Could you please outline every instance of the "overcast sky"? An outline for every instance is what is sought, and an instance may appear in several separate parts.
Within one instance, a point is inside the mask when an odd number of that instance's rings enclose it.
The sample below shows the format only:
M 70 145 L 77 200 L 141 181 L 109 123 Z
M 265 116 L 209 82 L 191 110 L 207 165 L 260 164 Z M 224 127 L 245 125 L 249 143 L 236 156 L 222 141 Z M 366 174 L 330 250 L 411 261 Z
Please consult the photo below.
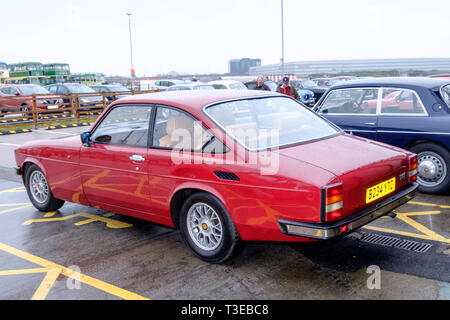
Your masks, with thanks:
M 68 62 L 72 72 L 102 72 L 108 75 L 128 75 L 130 71 L 130 54 L 127 12 L 132 13 L 132 31 L 134 66 L 138 76 L 153 75 L 175 71 L 182 73 L 223 73 L 228 71 L 228 60 L 245 57 L 262 59 L 262 65 L 279 63 L 281 55 L 281 0 L 119 0 L 62 1 L 58 0 L 27 0 L 21 1 L 3 0 L 1 4 L 2 35 L 0 42 L 0 61 L 11 63 L 27 61 L 54 62 Z M 284 0 L 285 42 L 285 61 L 384 58 L 450 57 L 450 0 Z

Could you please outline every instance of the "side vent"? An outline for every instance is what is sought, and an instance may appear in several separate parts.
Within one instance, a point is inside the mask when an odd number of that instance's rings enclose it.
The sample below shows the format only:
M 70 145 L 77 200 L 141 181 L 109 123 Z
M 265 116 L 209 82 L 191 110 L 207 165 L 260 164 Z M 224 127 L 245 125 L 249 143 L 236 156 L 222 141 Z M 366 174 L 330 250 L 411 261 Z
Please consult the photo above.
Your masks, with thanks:
M 238 176 L 231 172 L 215 171 L 214 170 L 214 174 L 220 179 L 225 180 L 229 180 L 238 181 L 240 180 Z

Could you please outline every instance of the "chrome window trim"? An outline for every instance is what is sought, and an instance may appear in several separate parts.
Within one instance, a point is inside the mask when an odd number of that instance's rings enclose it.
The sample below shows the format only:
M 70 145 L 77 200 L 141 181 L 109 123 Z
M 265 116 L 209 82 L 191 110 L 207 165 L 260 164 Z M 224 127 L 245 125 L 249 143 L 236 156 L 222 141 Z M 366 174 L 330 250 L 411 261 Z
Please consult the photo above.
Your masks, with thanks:
M 411 113 L 413 114 L 405 113 L 381 113 L 381 100 L 379 100 L 380 104 L 380 106 L 379 113 L 377 109 L 377 115 L 382 116 L 402 116 L 425 117 L 429 117 L 428 111 L 426 110 L 425 106 L 422 101 L 419 94 L 414 90 L 413 89 L 396 87 L 381 87 L 382 92 L 387 89 L 392 90 L 410 91 L 411 92 L 415 95 L 418 101 L 420 102 L 422 110 L 425 112 L 423 113 Z
M 336 115 L 341 116 L 339 115 L 352 116 L 377 116 L 378 114 L 378 109 L 380 102 L 380 97 L 381 87 L 355 87 L 353 88 L 342 88 L 334 89 L 328 92 L 323 101 L 319 109 L 318 108 L 318 113 L 321 115 Z M 322 113 L 321 110 L 323 103 L 327 100 L 329 95 L 334 92 L 338 91 L 359 90 L 365 90 L 367 89 L 371 89 L 378 90 L 377 103 L 376 113 L 374 114 L 365 114 L 345 113 Z

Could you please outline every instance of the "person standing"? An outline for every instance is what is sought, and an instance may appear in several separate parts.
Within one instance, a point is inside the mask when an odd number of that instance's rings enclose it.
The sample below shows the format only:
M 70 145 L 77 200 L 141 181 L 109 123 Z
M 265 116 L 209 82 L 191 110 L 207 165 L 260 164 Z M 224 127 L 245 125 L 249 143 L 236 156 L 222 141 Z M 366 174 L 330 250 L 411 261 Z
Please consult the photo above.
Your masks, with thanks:
M 259 90 L 270 91 L 270 89 L 264 82 L 264 81 L 263 77 L 259 76 L 257 79 L 257 85 L 252 89 L 255 90 Z
M 295 99 L 300 100 L 300 98 L 296 89 L 295 88 L 295 87 L 289 85 L 289 79 L 288 77 L 284 77 L 281 84 L 277 87 L 277 92 L 288 95 Z

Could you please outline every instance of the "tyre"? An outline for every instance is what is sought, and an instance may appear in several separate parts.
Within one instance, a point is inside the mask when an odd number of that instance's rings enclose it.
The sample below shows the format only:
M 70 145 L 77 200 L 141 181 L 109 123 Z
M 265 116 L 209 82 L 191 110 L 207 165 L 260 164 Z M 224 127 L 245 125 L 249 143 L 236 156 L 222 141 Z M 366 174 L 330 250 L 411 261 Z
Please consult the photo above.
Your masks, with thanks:
M 423 143 L 412 147 L 410 151 L 416 153 L 418 158 L 418 176 L 417 180 L 419 184 L 419 191 L 426 193 L 443 193 L 450 190 L 450 154 L 449 150 L 442 146 L 432 143 Z
M 28 195 L 30 200 L 35 208 L 42 212 L 54 211 L 62 207 L 65 201 L 58 199 L 54 197 L 48 184 L 45 176 L 42 170 L 36 165 L 32 163 L 27 169 L 25 173 L 25 184 Z
M 208 262 L 219 263 L 231 258 L 235 255 L 242 246 L 242 242 L 238 232 L 225 206 L 215 197 L 208 193 L 200 192 L 191 195 L 184 203 L 181 209 L 179 217 L 179 223 L 183 240 L 196 256 Z

